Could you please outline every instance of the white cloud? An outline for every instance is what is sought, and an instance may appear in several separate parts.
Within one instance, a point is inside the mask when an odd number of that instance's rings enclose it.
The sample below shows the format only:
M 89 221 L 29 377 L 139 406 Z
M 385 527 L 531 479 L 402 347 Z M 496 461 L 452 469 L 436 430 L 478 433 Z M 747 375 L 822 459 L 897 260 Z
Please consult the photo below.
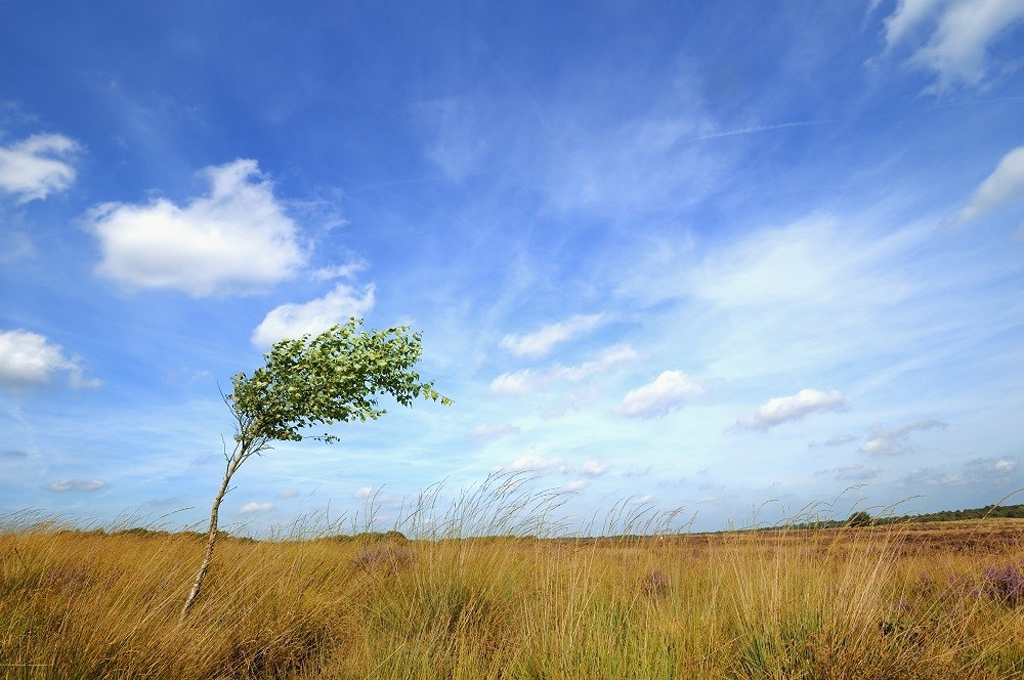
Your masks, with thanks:
M 260 513 L 274 510 L 276 506 L 272 503 L 268 502 L 259 502 L 253 501 L 242 505 L 238 512 L 244 514 Z
M 531 472 L 543 475 L 558 472 L 564 473 L 569 471 L 569 467 L 559 458 L 550 459 L 536 454 L 530 454 L 517 458 L 508 465 L 495 468 L 494 472 Z
M 561 492 L 572 493 L 581 491 L 589 486 L 589 482 L 582 480 L 575 480 L 569 482 L 562 487 Z
M 50 341 L 43 335 L 23 330 L 0 331 L 0 387 L 42 386 L 50 383 L 55 373 L 66 372 L 70 383 L 73 387 L 95 387 L 100 384 L 97 380 L 84 378 L 79 356 L 67 356 L 61 346 Z
M 493 379 L 489 387 L 490 394 L 501 396 L 508 396 L 528 394 L 548 385 L 553 381 L 547 373 L 538 372 L 530 369 L 525 369 L 520 371 L 505 373 Z
M 95 479 L 90 480 L 76 479 L 64 479 L 45 485 L 44 489 L 57 492 L 71 492 L 75 491 L 90 492 L 100 490 L 106 486 L 106 481 Z
M 989 50 L 1000 38 L 1005 37 L 1011 27 L 1024 17 L 1024 4 L 1017 0 L 900 0 L 894 12 L 886 20 L 886 38 L 890 49 L 923 33 L 930 35 L 926 43 L 916 49 L 910 60 L 912 64 L 932 71 L 937 79 L 931 90 L 941 92 L 959 84 L 975 85 L 982 81 L 986 73 Z
M 649 417 L 663 415 L 680 406 L 686 401 L 703 396 L 704 386 L 679 371 L 671 370 L 662 373 L 652 382 L 628 392 L 616 409 L 617 413 L 629 417 Z
M 258 290 L 292 277 L 305 262 L 306 256 L 296 239 L 297 226 L 284 213 L 282 205 L 275 199 L 270 182 L 261 176 L 255 160 L 238 160 L 224 165 L 207 167 L 203 172 L 210 185 L 210 195 L 191 199 L 183 208 L 163 198 L 145 204 L 107 203 L 91 209 L 89 218 L 100 241 L 103 258 L 97 268 L 98 274 L 135 288 L 162 288 L 179 290 L 195 297 Z
M 324 281 L 336 279 L 345 279 L 352 280 L 360 273 L 368 269 L 368 264 L 361 259 L 341 265 L 322 267 L 314 270 L 309 273 L 310 278 L 319 281 Z
M 773 398 L 757 409 L 752 416 L 738 418 L 730 429 L 742 429 L 765 430 L 783 423 L 801 419 L 811 413 L 839 410 L 846 406 L 845 397 L 837 390 L 826 392 L 808 388 L 799 391 L 796 395 Z
M 491 394 L 502 396 L 511 396 L 529 394 L 559 382 L 579 382 L 591 376 L 606 372 L 625 364 L 635 362 L 640 355 L 630 346 L 621 345 L 608 348 L 595 360 L 587 362 L 575 367 L 556 366 L 543 370 L 526 369 L 502 374 L 492 381 L 489 388 Z
M 373 284 L 365 286 L 361 292 L 346 284 L 341 283 L 323 297 L 304 303 L 290 303 L 282 305 L 269 312 L 254 331 L 251 339 L 253 344 L 260 347 L 267 347 L 284 338 L 297 338 L 305 334 L 315 334 L 323 331 L 336 324 L 345 323 L 351 317 L 361 317 L 374 307 L 375 301 L 375 289 Z
M 1000 459 L 995 463 L 994 468 L 996 471 L 1009 473 L 1015 470 L 1018 464 L 1014 461 L 1009 459 Z
M 900 455 L 910 450 L 908 439 L 911 432 L 919 430 L 942 429 L 949 427 L 947 423 L 931 419 L 922 419 L 891 430 L 884 430 L 880 428 L 876 428 L 861 447 L 859 451 L 873 455 Z
M 354 492 L 352 497 L 356 499 L 368 499 L 373 495 L 374 491 L 374 487 L 370 486 L 365 486 L 359 488 Z
M 874 437 L 867 440 L 860 448 L 861 451 L 872 455 L 898 455 L 903 453 L 908 449 L 903 441 L 897 441 L 884 437 Z
M 291 499 L 299 496 L 300 492 L 298 489 L 290 488 L 284 490 L 278 494 L 278 497 L 282 499 Z
M 958 225 L 974 220 L 1013 201 L 1024 198 L 1024 146 L 1020 146 L 1006 154 L 992 173 L 980 184 L 971 197 L 969 204 L 960 211 L 956 221 Z
M 73 183 L 76 177 L 76 172 L 70 161 L 81 147 L 73 140 L 60 134 L 38 134 L 7 146 L 0 146 L 0 191 L 16 195 L 19 203 L 45 198 L 48 194 L 66 189 Z
M 602 476 L 610 471 L 610 467 L 606 462 L 594 459 L 592 459 L 585 462 L 581 469 L 581 474 L 592 477 Z
M 885 21 L 887 42 L 891 46 L 900 42 L 920 23 L 924 21 L 948 0 L 899 0 L 896 10 Z
M 521 335 L 506 335 L 501 341 L 501 346 L 517 356 L 539 357 L 545 355 L 557 344 L 571 339 L 594 329 L 602 320 L 603 314 L 577 315 L 563 321 L 545 326 L 539 330 L 532 333 Z
M 493 441 L 505 437 L 515 435 L 520 433 L 520 428 L 508 423 L 490 424 L 485 423 L 474 427 L 469 436 L 473 441 L 482 442 Z

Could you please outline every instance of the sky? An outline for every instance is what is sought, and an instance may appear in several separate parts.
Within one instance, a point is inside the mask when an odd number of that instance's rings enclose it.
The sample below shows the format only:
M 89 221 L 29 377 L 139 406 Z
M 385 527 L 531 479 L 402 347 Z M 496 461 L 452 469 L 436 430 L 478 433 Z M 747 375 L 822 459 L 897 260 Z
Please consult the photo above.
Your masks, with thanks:
M 404 324 L 423 334 L 420 373 L 455 403 L 388 407 L 380 421 L 332 426 L 340 443 L 286 442 L 243 466 L 222 508 L 223 527 L 255 534 L 326 522 L 365 522 L 368 501 L 380 528 L 402 517 L 426 489 L 445 503 L 496 474 L 528 476 L 530 493 L 557 493 L 559 525 L 575 531 L 615 512 L 679 513 L 698 531 L 773 522 L 807 513 L 920 512 L 1024 502 L 1024 36 L 1024 5 L 1017 0 L 882 0 L 843 2 L 344 3 L 186 2 L 0 4 L 0 516 L 54 517 L 97 527 L 128 521 L 169 528 L 201 525 L 221 479 L 233 421 L 219 394 L 238 371 L 252 372 L 272 344 L 360 316 L 371 329 Z

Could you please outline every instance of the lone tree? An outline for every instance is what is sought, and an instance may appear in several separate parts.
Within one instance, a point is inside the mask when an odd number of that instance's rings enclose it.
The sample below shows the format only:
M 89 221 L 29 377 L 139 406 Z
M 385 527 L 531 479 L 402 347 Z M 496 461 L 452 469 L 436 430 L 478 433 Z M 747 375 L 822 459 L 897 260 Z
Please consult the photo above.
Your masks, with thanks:
M 436 391 L 432 382 L 423 382 L 414 368 L 421 355 L 421 336 L 402 325 L 382 331 L 361 329 L 362 320 L 353 318 L 346 325 L 336 325 L 319 335 L 279 341 L 265 356 L 265 364 L 248 376 L 243 372 L 232 377 L 233 391 L 223 397 L 235 420 L 234 448 L 230 454 L 225 446 L 226 467 L 223 479 L 212 505 L 207 543 L 203 560 L 181 613 L 182 619 L 187 615 L 198 597 L 211 562 L 218 535 L 219 508 L 233 476 L 248 459 L 271 449 L 274 441 L 299 441 L 310 438 L 332 443 L 339 437 L 328 433 L 312 436 L 304 433 L 309 427 L 343 422 L 375 420 L 387 412 L 377 403 L 380 395 L 391 395 L 400 405 L 409 406 L 418 397 L 448 405 L 452 402 Z
M 869 526 L 873 523 L 873 519 L 869 513 L 865 511 L 856 511 L 850 515 L 846 523 L 850 527 L 862 527 Z

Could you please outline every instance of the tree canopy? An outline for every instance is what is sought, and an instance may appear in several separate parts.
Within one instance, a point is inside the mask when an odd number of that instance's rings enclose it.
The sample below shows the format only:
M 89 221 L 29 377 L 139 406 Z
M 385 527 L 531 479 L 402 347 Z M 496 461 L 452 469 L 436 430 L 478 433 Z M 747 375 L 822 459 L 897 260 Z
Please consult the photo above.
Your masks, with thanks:
M 303 431 L 314 425 L 329 425 L 341 422 L 374 420 L 387 412 L 378 402 L 379 395 L 388 394 L 400 405 L 411 406 L 413 400 L 420 397 L 447 405 L 452 402 L 434 389 L 434 382 L 423 382 L 414 368 L 421 356 L 421 335 L 401 326 L 380 330 L 361 330 L 362 320 L 352 318 L 344 325 L 337 325 L 317 335 L 279 341 L 265 356 L 265 364 L 248 376 L 243 371 L 232 377 L 233 391 L 226 399 L 239 420 L 236 439 L 243 443 L 265 445 L 271 441 L 301 441 L 304 437 Z M 337 441 L 337 436 L 325 433 L 316 437 L 330 442 Z

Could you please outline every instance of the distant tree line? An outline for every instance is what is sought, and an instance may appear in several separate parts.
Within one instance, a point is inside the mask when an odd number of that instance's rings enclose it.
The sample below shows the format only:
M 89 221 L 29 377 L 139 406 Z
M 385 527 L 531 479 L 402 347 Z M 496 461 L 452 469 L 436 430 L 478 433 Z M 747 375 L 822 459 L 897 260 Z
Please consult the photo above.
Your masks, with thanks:
M 856 527 L 902 523 L 920 523 L 1001 518 L 1024 519 L 1024 504 L 1003 506 L 987 505 L 980 508 L 957 510 L 952 510 L 914 515 L 888 516 L 873 517 L 867 511 L 856 511 L 846 519 L 832 519 L 788 524 L 785 528 L 802 529 L 822 529 L 846 527 Z

